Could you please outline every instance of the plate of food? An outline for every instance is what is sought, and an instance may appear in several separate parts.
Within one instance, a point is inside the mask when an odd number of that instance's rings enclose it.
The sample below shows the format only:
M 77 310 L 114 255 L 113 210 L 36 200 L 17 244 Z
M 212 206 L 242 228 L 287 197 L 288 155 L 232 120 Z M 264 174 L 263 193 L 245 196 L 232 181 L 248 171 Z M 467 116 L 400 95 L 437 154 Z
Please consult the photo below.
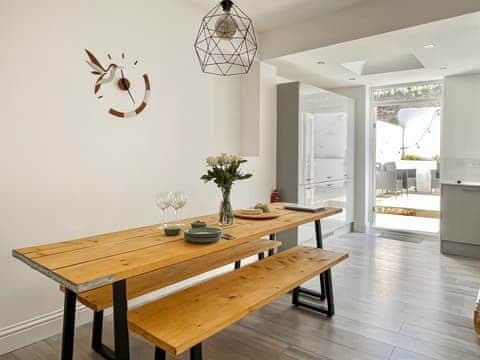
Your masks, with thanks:
M 265 220 L 278 218 L 280 215 L 279 213 L 271 210 L 269 204 L 256 204 L 253 208 L 238 210 L 233 213 L 238 218 L 257 220 Z

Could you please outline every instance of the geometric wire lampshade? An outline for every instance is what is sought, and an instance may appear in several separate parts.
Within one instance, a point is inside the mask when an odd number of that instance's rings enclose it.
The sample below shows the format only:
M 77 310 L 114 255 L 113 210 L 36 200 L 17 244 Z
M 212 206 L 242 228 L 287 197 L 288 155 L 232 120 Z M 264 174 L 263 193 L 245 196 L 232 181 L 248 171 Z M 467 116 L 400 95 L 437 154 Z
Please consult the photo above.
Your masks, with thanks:
M 213 74 L 227 76 L 244 74 L 248 73 L 254 61 L 258 46 L 252 20 L 237 6 L 230 0 L 223 0 L 203 18 L 200 27 L 195 43 L 195 50 L 203 72 Z

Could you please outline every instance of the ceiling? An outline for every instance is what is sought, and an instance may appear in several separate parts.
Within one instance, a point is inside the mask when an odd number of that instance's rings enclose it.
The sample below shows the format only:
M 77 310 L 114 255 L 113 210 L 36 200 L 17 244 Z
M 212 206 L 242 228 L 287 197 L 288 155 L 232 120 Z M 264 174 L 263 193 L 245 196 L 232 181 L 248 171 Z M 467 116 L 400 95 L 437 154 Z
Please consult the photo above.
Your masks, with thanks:
M 473 72 L 480 72 L 480 12 L 465 15 L 370 37 L 295 54 L 271 60 L 268 62 L 278 66 L 279 75 L 285 78 L 309 82 L 326 88 L 343 87 L 361 85 L 384 85 L 441 79 L 445 76 Z
M 358 3 L 369 1 L 367 0 L 272 0 L 268 1 L 256 0 L 235 0 L 233 2 L 252 18 L 256 30 L 260 32 L 277 28 L 282 26 L 289 25 L 317 16 L 321 16 L 344 9 Z M 203 9 L 206 13 L 220 2 L 220 0 L 189 0 L 194 4 Z

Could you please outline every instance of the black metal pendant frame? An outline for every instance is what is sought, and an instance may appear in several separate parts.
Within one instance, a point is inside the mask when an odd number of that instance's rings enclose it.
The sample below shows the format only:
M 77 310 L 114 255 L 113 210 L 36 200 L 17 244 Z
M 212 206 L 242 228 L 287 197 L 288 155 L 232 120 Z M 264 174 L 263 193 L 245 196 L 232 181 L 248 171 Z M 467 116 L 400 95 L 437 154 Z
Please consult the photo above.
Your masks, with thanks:
M 248 73 L 254 61 L 257 52 L 258 46 L 252 20 L 237 6 L 230 0 L 223 0 L 203 18 L 200 27 L 195 43 L 195 49 L 201 68 L 204 73 L 226 76 L 235 75 L 239 75 Z M 218 31 L 219 25 L 224 27 L 228 31 L 223 33 Z M 228 26 L 234 24 L 236 29 L 230 33 Z

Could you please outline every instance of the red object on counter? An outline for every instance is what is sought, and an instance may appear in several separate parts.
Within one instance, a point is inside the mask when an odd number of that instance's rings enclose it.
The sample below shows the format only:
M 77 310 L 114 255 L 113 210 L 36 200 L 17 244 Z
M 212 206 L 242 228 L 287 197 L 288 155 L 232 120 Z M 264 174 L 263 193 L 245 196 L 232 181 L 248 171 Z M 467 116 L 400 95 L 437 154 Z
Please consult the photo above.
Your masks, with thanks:
M 274 189 L 271 194 L 271 203 L 281 202 L 280 190 L 278 189 Z

